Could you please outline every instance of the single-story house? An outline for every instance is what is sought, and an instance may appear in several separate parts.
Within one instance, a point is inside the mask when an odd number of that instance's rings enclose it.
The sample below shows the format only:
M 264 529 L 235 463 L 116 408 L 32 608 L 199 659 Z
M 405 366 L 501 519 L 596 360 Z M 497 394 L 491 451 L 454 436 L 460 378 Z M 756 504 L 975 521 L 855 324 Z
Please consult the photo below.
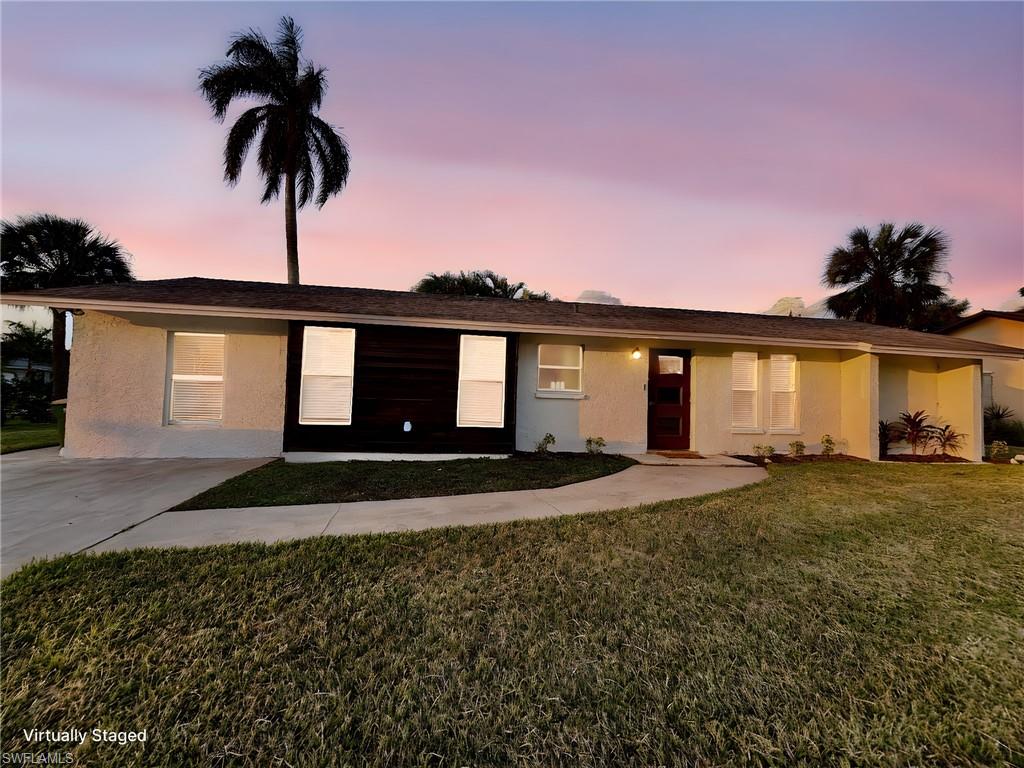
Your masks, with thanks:
M 332 457 L 416 454 L 501 455 L 532 448 L 548 432 L 557 439 L 553 450 L 582 451 L 588 437 L 605 439 L 608 452 L 632 454 L 653 450 L 690 450 L 702 453 L 750 453 L 754 444 L 771 444 L 784 451 L 790 441 L 803 440 L 812 453 L 828 433 L 846 453 L 878 459 L 878 420 L 921 409 L 969 435 L 963 456 L 978 461 L 982 456 L 982 358 L 1022 360 L 1023 351 L 980 341 L 837 320 L 566 302 L 523 301 L 350 288 L 190 278 L 36 291 L 6 296 L 5 301 L 62 308 L 75 312 L 64 456 L 71 457 Z
M 1006 346 L 1024 350 L 1024 310 L 1014 311 L 983 310 L 958 320 L 944 329 L 942 333 L 960 338 Z M 1024 359 L 1013 360 L 1002 357 L 985 355 L 982 359 L 982 396 L 984 408 L 996 404 L 1011 408 L 1018 417 L 1024 417 Z

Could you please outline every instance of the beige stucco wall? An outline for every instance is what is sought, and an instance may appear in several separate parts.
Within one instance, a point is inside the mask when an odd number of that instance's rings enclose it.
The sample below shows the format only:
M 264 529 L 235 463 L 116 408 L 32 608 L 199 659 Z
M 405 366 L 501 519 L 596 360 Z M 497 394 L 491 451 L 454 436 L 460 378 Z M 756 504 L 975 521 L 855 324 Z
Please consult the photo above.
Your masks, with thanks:
M 879 419 L 879 358 L 874 354 L 845 352 L 841 354 L 840 371 L 840 426 L 839 433 L 845 443 L 846 452 L 851 455 L 876 460 L 879 456 L 879 448 L 877 424 Z
M 966 444 L 960 455 L 971 460 L 981 460 L 983 450 L 983 434 L 981 396 L 981 363 L 974 361 L 908 356 L 882 356 L 879 367 L 879 416 L 888 421 L 896 420 L 901 412 L 924 411 L 935 425 L 950 424 L 958 431 L 967 435 Z M 894 445 L 890 451 L 896 453 L 910 451 L 905 445 Z
M 236 327 L 227 335 L 225 351 L 225 400 L 221 425 L 166 425 L 164 412 L 167 365 L 167 333 L 181 322 L 168 315 L 166 327 L 134 325 L 128 319 L 91 311 L 76 319 L 75 339 L 72 346 L 64 456 L 72 457 L 254 457 L 279 455 L 282 449 L 286 346 L 285 325 L 281 324 L 277 333 L 241 333 Z M 218 333 L 217 320 L 209 319 L 199 329 Z M 197 330 L 195 318 L 189 320 L 188 330 Z
M 647 345 L 638 340 L 631 340 L 534 335 L 524 335 L 520 338 L 517 390 L 516 450 L 532 450 L 545 433 L 551 432 L 557 439 L 553 450 L 577 452 L 585 450 L 586 437 L 603 437 L 607 443 L 606 453 L 641 453 L 646 451 L 647 413 L 646 387 L 648 371 Z M 584 344 L 583 397 L 551 397 L 537 392 L 537 357 L 539 344 Z M 638 346 L 642 348 L 643 358 L 633 361 L 630 353 Z
M 993 402 L 1012 409 L 1018 418 L 1024 418 L 1024 359 L 1016 360 L 988 357 L 982 359 L 983 371 L 992 377 Z M 950 335 L 985 342 L 1024 349 L 1024 322 L 1001 318 L 989 318 L 982 319 L 962 328 L 953 331 Z

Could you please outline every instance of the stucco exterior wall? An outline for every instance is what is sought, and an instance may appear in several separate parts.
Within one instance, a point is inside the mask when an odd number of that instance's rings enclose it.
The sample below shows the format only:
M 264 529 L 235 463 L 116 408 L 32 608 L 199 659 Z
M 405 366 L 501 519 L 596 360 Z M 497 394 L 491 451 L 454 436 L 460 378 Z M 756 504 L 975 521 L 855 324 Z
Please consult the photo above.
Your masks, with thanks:
M 167 328 L 135 325 L 125 319 L 98 312 L 89 312 L 77 318 L 74 342 L 72 346 L 64 456 L 74 458 L 129 457 L 258 457 L 279 455 L 282 449 L 284 406 L 286 336 L 280 334 L 228 332 L 225 344 L 225 388 L 223 418 L 220 425 L 166 425 L 164 409 L 167 368 Z M 215 320 L 203 330 L 217 332 Z M 173 329 L 174 317 L 168 317 L 168 326 Z M 193 320 L 188 329 L 196 329 Z
M 736 347 L 724 345 L 696 345 L 694 349 L 692 407 L 693 449 L 702 453 L 728 453 L 751 454 L 755 444 L 771 444 L 780 452 L 787 452 L 789 442 L 800 440 L 804 442 L 809 453 L 819 452 L 821 436 L 829 433 L 838 443 L 845 439 L 841 427 L 841 360 L 839 351 L 756 347 Z M 797 358 L 797 426 L 795 430 L 768 431 L 770 394 L 769 371 L 771 354 L 794 354 Z M 733 351 L 751 351 L 759 353 L 758 370 L 757 429 L 732 430 L 732 355 Z
M 888 421 L 896 420 L 900 413 L 924 411 L 932 424 L 949 424 L 958 431 L 967 435 L 967 441 L 960 455 L 971 460 L 981 460 L 983 453 L 983 434 L 981 396 L 981 365 L 974 361 L 905 356 L 885 356 L 880 359 L 879 376 L 879 417 Z M 897 443 L 890 449 L 891 453 L 909 452 L 909 447 Z
M 876 355 L 865 353 L 857 354 L 844 352 L 841 356 L 840 369 L 840 426 L 839 433 L 845 442 L 846 452 L 851 455 L 874 460 L 879 458 L 879 446 L 877 425 L 879 418 L 879 360 Z
M 1024 418 L 1024 359 L 1019 360 L 985 357 L 982 361 L 983 371 L 987 374 L 991 374 L 993 403 L 1011 408 L 1015 413 L 1017 418 Z M 962 328 L 954 330 L 950 335 L 996 344 L 1024 349 L 1024 322 L 1003 318 L 987 317 Z
M 641 453 L 646 451 L 647 429 L 647 399 L 646 388 L 648 372 L 647 344 L 633 340 L 534 335 L 524 335 L 520 338 L 517 399 L 516 450 L 531 451 L 548 431 L 557 438 L 553 451 L 583 452 L 587 437 L 604 437 L 607 453 Z M 551 396 L 537 391 L 538 349 L 539 344 L 584 344 L 583 396 Z M 643 353 L 641 360 L 632 360 L 631 353 L 639 345 Z

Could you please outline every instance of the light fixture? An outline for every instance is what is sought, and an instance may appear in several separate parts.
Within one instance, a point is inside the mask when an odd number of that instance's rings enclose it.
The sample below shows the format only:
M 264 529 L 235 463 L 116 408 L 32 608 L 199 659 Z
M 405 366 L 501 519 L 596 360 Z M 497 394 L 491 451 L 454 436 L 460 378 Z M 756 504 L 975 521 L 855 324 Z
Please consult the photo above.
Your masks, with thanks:
M 642 354 L 640 348 L 636 346 L 631 353 L 632 359 L 637 360 L 641 360 Z

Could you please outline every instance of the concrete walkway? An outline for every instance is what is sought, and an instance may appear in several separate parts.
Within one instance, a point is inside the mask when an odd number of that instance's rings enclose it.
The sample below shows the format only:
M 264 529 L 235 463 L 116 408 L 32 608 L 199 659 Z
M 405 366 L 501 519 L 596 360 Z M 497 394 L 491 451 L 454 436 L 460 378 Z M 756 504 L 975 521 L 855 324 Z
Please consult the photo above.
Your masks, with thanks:
M 768 476 L 764 469 L 747 464 L 723 466 L 705 465 L 634 466 L 616 474 L 560 488 L 385 501 L 165 512 L 90 548 L 94 552 L 146 547 L 189 546 L 253 541 L 270 542 L 313 536 L 418 530 L 444 526 L 482 524 L 607 510 L 715 492 L 757 482 Z
M 269 459 L 91 459 L 60 460 L 57 447 L 6 454 L 1 461 L 0 482 L 0 575 L 5 576 L 35 558 L 80 551 L 147 519 L 231 477 L 266 463 Z

